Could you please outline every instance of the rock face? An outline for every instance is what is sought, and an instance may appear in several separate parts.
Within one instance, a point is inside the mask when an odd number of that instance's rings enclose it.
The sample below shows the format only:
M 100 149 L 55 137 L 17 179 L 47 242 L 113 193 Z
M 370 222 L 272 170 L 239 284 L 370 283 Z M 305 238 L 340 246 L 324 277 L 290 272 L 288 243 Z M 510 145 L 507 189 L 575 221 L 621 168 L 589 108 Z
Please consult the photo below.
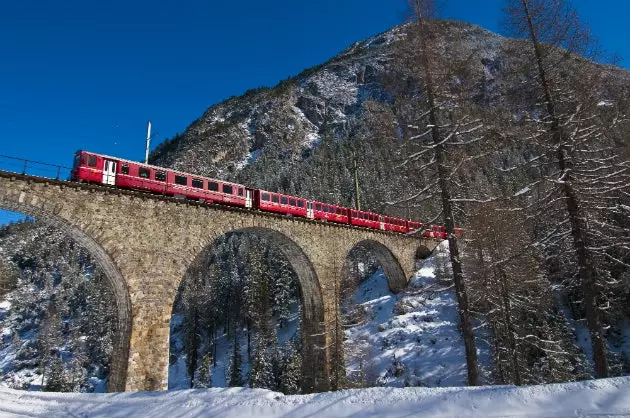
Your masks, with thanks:
M 183 134 L 160 145 L 151 155 L 151 161 L 156 164 L 218 177 L 232 177 L 241 169 L 250 164 L 254 164 L 262 152 L 269 152 L 276 144 L 298 156 L 321 141 L 325 130 L 337 138 L 348 137 L 350 122 L 358 118 L 362 105 L 365 100 L 381 94 L 380 84 L 382 76 L 387 71 L 389 46 L 404 37 L 404 28 L 400 27 L 364 42 L 355 44 L 323 65 L 307 70 L 295 77 L 284 81 L 273 88 L 262 88 L 250 90 L 242 96 L 231 98 L 208 109 L 202 117 L 192 123 Z

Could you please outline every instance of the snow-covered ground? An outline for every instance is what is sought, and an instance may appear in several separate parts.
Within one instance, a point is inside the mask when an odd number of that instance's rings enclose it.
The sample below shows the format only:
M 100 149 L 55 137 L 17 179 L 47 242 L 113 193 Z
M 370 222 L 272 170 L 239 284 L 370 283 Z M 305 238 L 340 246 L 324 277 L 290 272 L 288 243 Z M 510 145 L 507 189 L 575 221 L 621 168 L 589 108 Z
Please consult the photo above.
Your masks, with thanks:
M 395 296 L 389 290 L 386 278 L 380 270 L 360 284 L 354 295 L 354 300 L 363 312 L 364 321 L 346 330 L 345 354 L 349 378 L 356 382 L 363 361 L 364 386 L 389 386 L 394 387 L 417 386 L 439 387 L 466 385 L 467 373 L 463 340 L 459 331 L 456 296 L 448 273 L 440 274 L 440 268 L 444 269 L 444 262 L 448 257 L 448 242 L 444 241 L 422 265 L 406 290 Z M 491 357 L 489 351 L 482 345 L 478 349 L 482 364 Z
M 233 388 L 109 394 L 43 393 L 18 391 L 0 387 L 0 417 L 22 416 L 67 417 L 175 417 L 403 417 L 416 416 L 439 417 L 497 417 L 516 416 L 539 417 L 611 417 L 630 416 L 630 377 L 572 383 L 526 387 L 492 386 L 469 388 L 381 388 L 359 389 L 308 395 L 284 395 L 266 390 Z

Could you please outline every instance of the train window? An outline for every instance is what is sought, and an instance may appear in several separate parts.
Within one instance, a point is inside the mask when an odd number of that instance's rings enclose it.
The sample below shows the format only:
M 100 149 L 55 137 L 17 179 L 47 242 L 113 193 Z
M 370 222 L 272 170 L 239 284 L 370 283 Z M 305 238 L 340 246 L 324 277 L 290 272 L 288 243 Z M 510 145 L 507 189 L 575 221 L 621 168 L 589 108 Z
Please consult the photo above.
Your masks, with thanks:
M 272 202 L 275 203 L 279 203 L 279 196 L 277 195 L 272 195 Z
M 267 193 L 262 193 L 261 198 L 264 201 L 269 201 L 270 199 L 270 195 Z
M 186 186 L 187 184 L 187 177 L 185 176 L 175 175 L 175 183 L 179 185 L 183 185 Z
M 223 184 L 223 193 L 228 194 L 233 194 L 233 186 L 229 185 Z
M 324 205 L 323 207 L 323 211 L 326 213 L 330 212 L 329 211 L 329 209 L 327 205 Z
M 286 204 L 284 205 L 288 204 L 288 198 L 283 196 L 282 196 L 280 200 L 281 204 Z
M 121 167 L 121 173 L 124 174 L 128 175 L 129 173 L 129 165 L 127 164 L 122 164 Z
M 303 200 L 299 200 L 297 201 L 297 205 L 299 208 L 303 208 L 304 206 L 304 202 Z
M 243 196 L 244 193 L 243 188 L 238 188 L 238 196 Z
M 203 189 L 203 180 L 197 179 L 192 179 L 192 187 Z
M 164 182 L 165 180 L 166 182 L 166 173 L 162 171 L 156 171 L 154 175 L 155 175 L 155 180 Z
M 97 163 L 97 159 L 96 156 L 92 155 L 89 155 L 88 160 L 88 166 L 92 167 L 96 167 Z
M 219 186 L 218 183 L 212 181 L 208 181 L 208 190 L 213 191 L 217 191 L 219 190 Z
M 341 209 L 340 208 L 336 208 L 336 214 L 340 215 L 341 213 Z
M 289 204 L 292 206 L 296 206 L 296 200 L 291 198 L 290 200 L 289 198 Z
M 142 167 L 140 167 L 138 176 L 140 177 L 149 179 L 150 177 L 150 169 Z
M 316 203 L 315 208 L 317 211 L 321 211 L 322 210 L 322 206 L 321 204 L 317 204 Z

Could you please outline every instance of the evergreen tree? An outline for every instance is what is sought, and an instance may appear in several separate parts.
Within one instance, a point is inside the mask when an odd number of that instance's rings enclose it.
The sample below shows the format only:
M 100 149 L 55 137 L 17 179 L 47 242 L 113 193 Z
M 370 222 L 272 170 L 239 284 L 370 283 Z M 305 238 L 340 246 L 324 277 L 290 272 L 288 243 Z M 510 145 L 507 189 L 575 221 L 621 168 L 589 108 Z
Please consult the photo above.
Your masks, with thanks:
M 58 356 L 52 356 L 60 347 L 62 339 L 61 323 L 54 302 L 49 304 L 49 309 L 44 319 L 38 338 L 38 345 L 40 356 L 39 368 L 42 379 L 42 387 L 47 378 L 47 371 L 49 364 L 52 360 L 56 362 L 62 362 Z M 52 380 L 62 378 L 61 373 L 57 369 L 58 375 Z M 61 365 L 61 371 L 63 371 L 63 365 Z
M 263 388 L 275 390 L 275 381 L 273 373 L 273 364 L 267 345 L 267 338 L 262 335 L 257 335 L 255 341 L 253 358 L 251 364 L 249 379 L 249 386 L 253 388 Z
M 299 394 L 301 390 L 302 370 L 302 359 L 297 346 L 291 342 L 287 342 L 282 363 L 281 373 L 278 387 L 281 392 L 288 395 Z
M 55 356 L 51 363 L 49 371 L 46 378 L 45 384 L 42 388 L 43 391 L 52 392 L 63 392 L 67 391 L 67 386 L 66 373 L 61 359 L 59 356 Z
M 239 387 L 244 385 L 242 374 L 242 361 L 238 339 L 235 334 L 233 345 L 233 351 L 230 363 L 229 362 L 228 370 L 226 374 L 228 377 L 227 385 L 231 387 Z
M 194 388 L 207 388 L 212 387 L 212 357 L 211 353 L 206 353 L 201 359 L 197 373 L 197 379 L 196 377 Z

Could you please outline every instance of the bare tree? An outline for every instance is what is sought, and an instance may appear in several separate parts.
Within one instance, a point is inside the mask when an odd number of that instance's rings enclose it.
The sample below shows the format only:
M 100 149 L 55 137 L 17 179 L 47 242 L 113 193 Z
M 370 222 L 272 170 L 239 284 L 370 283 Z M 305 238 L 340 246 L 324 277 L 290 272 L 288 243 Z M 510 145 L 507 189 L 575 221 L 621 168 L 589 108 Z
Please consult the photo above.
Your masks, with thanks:
M 582 364 L 568 335 L 568 328 L 556 311 L 552 287 L 540 266 L 540 255 L 528 233 L 530 220 L 522 213 L 512 210 L 512 204 L 507 201 L 496 201 L 476 205 L 475 213 L 469 217 L 467 236 L 468 241 L 466 262 L 471 288 L 471 303 L 474 309 L 483 313 L 493 334 L 495 364 L 499 383 L 536 384 L 572 380 L 583 376 L 579 374 L 582 369 L 574 364 Z
M 401 94 L 390 110 L 401 137 L 402 148 L 409 150 L 401 155 L 400 169 L 408 169 L 418 176 L 426 176 L 428 180 L 423 188 L 401 201 L 389 202 L 393 205 L 407 204 L 418 199 L 430 199 L 433 191 L 437 192 L 439 207 L 448 235 L 451 262 L 459 311 L 460 321 L 465 346 L 469 385 L 479 385 L 478 362 L 470 308 L 463 273 L 459 244 L 455 232 L 455 208 L 451 190 L 453 177 L 466 158 L 464 151 L 449 147 L 456 144 L 464 146 L 477 141 L 474 135 L 482 126 L 479 120 L 457 112 L 452 104 L 462 100 L 465 90 L 461 82 L 467 78 L 465 73 L 457 73 L 466 69 L 465 65 L 449 65 L 443 62 L 438 63 L 441 46 L 432 19 L 435 12 L 435 0 L 414 0 L 409 3 L 414 19 L 407 32 L 408 39 L 399 50 L 399 59 L 405 64 L 400 67 L 412 69 L 406 80 L 420 86 L 421 92 L 413 93 L 414 87 L 394 79 Z
M 553 225 L 548 225 L 539 243 L 547 248 L 557 248 L 569 238 L 579 280 L 586 320 L 591 335 L 596 375 L 603 378 L 609 375 L 605 335 L 600 312 L 600 297 L 603 273 L 596 265 L 600 258 L 615 258 L 610 250 L 614 245 L 609 238 L 620 238 L 624 233 L 620 227 L 607 220 L 610 209 L 623 191 L 628 188 L 627 166 L 603 140 L 607 130 L 602 123 L 601 94 L 600 85 L 605 71 L 582 58 L 582 64 L 590 69 L 580 81 L 575 76 L 568 83 L 566 73 L 575 67 L 572 62 L 579 59 L 576 54 L 591 56 L 598 49 L 588 28 L 581 23 L 575 10 L 564 0 L 508 0 L 506 10 L 507 22 L 514 35 L 528 39 L 531 47 L 530 52 L 534 64 L 533 73 L 540 99 L 539 105 L 530 111 L 529 118 L 535 127 L 529 140 L 537 146 L 538 154 L 530 159 L 529 168 L 535 167 L 539 174 L 538 181 L 533 189 L 537 195 L 532 216 L 555 219 Z

